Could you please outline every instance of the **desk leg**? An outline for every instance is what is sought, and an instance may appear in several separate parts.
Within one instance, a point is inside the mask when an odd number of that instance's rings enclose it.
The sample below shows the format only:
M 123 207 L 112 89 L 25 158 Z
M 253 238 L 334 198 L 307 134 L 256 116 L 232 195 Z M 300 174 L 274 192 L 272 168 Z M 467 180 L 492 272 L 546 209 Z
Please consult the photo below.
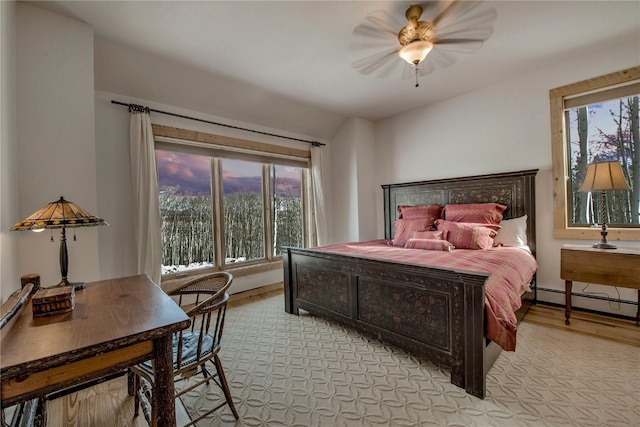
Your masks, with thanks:
M 152 412 L 152 427 L 176 427 L 174 376 L 173 375 L 172 336 L 170 335 L 154 339 L 154 382 Z
M 638 308 L 636 316 L 636 326 L 640 326 L 640 289 L 637 290 L 638 296 Z
M 570 325 L 571 304 L 572 302 L 571 298 L 572 288 L 572 281 L 570 280 L 565 280 L 565 323 L 566 325 Z

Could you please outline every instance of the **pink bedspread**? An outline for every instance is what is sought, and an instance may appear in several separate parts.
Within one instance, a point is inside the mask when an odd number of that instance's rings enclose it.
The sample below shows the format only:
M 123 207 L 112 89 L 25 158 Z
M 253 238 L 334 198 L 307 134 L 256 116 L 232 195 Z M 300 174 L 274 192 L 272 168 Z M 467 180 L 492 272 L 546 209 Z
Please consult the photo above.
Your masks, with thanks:
M 515 351 L 517 322 L 515 311 L 521 307 L 521 296 L 526 290 L 538 266 L 534 257 L 523 249 L 508 247 L 499 247 L 486 250 L 476 250 L 456 249 L 450 252 L 400 248 L 390 245 L 386 239 L 371 241 L 329 245 L 311 249 L 317 251 L 344 254 L 373 259 L 387 260 L 429 266 L 489 273 L 490 275 L 485 285 L 486 315 L 486 336 L 507 351 Z

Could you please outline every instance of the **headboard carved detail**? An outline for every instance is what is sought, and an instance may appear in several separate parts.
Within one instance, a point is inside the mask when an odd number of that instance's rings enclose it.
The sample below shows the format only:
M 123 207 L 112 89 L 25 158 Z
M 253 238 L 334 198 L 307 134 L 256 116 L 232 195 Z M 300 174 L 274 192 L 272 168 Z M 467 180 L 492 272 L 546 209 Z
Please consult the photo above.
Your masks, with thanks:
M 495 202 L 508 207 L 503 214 L 505 220 L 520 217 L 526 214 L 528 218 L 528 244 L 534 254 L 536 246 L 535 213 L 535 177 L 538 169 L 494 174 L 406 183 L 382 185 L 384 197 L 385 238 L 392 239 L 394 232 L 394 223 L 397 218 L 397 205 L 418 205 L 438 203 L 444 206 L 448 204 L 483 203 Z

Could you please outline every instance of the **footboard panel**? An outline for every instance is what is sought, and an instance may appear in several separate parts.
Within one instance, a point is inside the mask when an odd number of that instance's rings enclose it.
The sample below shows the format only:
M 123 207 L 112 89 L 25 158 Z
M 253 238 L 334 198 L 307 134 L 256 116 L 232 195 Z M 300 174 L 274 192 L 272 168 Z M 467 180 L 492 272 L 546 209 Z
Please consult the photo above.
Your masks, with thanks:
M 285 248 L 284 272 L 285 276 L 285 310 L 296 315 L 302 309 L 314 314 L 352 327 L 385 342 L 395 345 L 413 354 L 451 369 L 451 381 L 471 394 L 483 398 L 485 393 L 484 348 L 484 285 L 488 274 L 443 269 L 346 256 L 296 248 Z
M 333 312 L 338 315 L 350 317 L 350 283 L 351 273 L 332 269 L 322 269 L 318 263 L 304 264 L 295 263 L 295 271 L 296 295 L 298 300 L 304 303 L 317 306 Z
M 451 344 L 452 333 L 451 329 L 452 303 L 450 295 L 445 292 L 428 290 L 408 285 L 402 286 L 395 283 L 389 283 L 367 277 L 358 277 L 357 291 L 358 321 L 363 322 L 375 328 L 379 328 L 404 338 L 424 343 L 448 355 L 452 352 Z

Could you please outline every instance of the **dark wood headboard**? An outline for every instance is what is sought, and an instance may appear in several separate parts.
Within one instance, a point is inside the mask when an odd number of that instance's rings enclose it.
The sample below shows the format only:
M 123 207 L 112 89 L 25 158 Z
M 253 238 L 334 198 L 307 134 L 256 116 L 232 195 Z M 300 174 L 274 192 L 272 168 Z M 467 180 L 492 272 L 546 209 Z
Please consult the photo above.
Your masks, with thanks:
M 384 196 L 385 239 L 391 239 L 394 234 L 394 223 L 398 216 L 397 205 L 410 205 L 414 206 L 437 203 L 443 206 L 448 204 L 483 203 L 493 202 L 508 206 L 503 213 L 503 219 L 508 219 L 520 217 L 526 214 L 528 218 L 527 229 L 528 244 L 534 256 L 536 249 L 535 190 L 535 179 L 538 169 L 522 171 L 465 177 L 433 180 L 407 183 L 382 185 Z

